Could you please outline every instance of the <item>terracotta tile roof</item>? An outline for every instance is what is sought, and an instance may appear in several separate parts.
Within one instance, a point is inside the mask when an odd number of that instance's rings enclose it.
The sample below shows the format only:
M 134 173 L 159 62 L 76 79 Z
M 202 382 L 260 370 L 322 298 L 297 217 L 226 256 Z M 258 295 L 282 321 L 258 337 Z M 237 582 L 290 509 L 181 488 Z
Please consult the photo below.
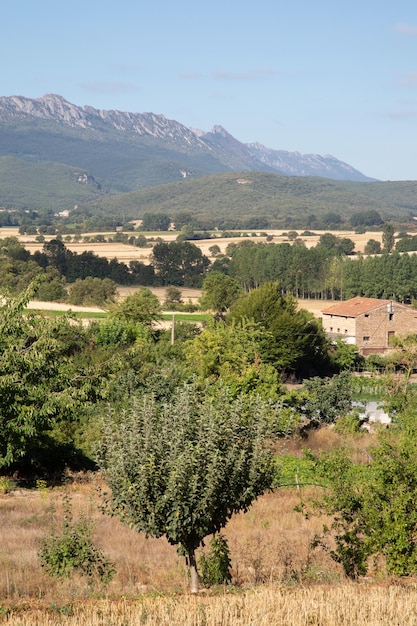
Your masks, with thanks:
M 338 303 L 326 309 L 322 310 L 322 314 L 337 315 L 348 317 L 356 317 L 360 315 L 389 304 L 392 300 L 385 300 L 373 298 L 357 297 L 352 298 L 352 299 Z

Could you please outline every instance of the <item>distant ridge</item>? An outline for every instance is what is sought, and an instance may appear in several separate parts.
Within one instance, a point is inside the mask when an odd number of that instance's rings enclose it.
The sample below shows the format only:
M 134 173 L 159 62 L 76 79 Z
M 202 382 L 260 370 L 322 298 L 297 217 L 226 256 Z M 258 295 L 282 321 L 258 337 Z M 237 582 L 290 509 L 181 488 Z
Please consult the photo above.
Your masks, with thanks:
M 57 94 L 47 94 L 37 99 L 20 96 L 0 97 L 0 155 L 33 161 L 51 161 L 83 169 L 109 193 L 119 193 L 175 181 L 186 177 L 233 171 L 260 171 L 290 176 L 319 176 L 337 180 L 366 181 L 373 180 L 347 164 L 329 155 L 307 155 L 268 148 L 258 143 L 243 144 L 218 125 L 208 132 L 191 129 L 174 120 L 169 120 L 163 115 L 149 112 L 138 113 L 96 109 L 90 106 L 76 106 Z

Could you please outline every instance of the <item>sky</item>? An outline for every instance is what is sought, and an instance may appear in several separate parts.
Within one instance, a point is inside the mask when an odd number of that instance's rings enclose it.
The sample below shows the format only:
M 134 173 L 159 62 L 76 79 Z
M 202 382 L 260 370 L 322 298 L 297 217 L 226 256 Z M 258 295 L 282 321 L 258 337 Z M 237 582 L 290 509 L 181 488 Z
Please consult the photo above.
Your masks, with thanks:
M 349 164 L 368 176 L 381 180 L 417 180 L 417 0 L 315 0 L 293 0 L 285 3 L 279 0 L 213 0 L 209 2 L 164 0 L 146 3 L 138 0 L 73 0 L 65 4 L 54 0 L 1 1 L 0 96 L 19 95 L 35 99 L 47 93 L 58 94 L 77 106 L 89 105 L 101 109 L 162 114 L 189 127 L 209 131 L 215 125 L 220 125 L 242 143 L 258 142 L 272 149 L 331 155 Z

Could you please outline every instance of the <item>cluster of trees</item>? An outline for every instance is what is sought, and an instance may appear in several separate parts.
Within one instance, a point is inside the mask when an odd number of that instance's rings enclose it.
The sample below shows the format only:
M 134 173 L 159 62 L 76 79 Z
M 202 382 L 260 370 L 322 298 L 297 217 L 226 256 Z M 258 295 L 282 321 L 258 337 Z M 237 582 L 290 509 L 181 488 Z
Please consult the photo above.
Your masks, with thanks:
M 251 294 L 241 294 L 227 320 L 213 320 L 202 332 L 189 325 L 178 325 L 175 345 L 171 344 L 169 332 L 155 330 L 153 322 L 159 319 L 162 310 L 157 298 L 145 287 L 112 308 L 108 318 L 85 327 L 70 315 L 56 318 L 25 311 L 25 305 L 41 285 L 39 278 L 19 297 L 6 296 L 1 306 L 0 381 L 0 472 L 29 477 L 61 474 L 66 466 L 74 469 L 102 467 L 111 490 L 107 504 L 110 511 L 138 529 L 156 537 L 164 535 L 186 555 L 193 574 L 193 589 L 198 587 L 195 551 L 207 535 L 218 532 L 235 512 L 246 510 L 255 498 L 274 485 L 276 477 L 273 442 L 282 432 L 291 432 L 303 415 L 305 402 L 288 398 L 280 377 L 321 364 L 331 368 L 324 334 L 306 312 L 298 311 L 292 298 L 282 296 L 272 283 Z M 97 459 L 93 452 L 98 438 L 102 442 Z M 129 485 L 136 485 L 134 500 Z
M 201 398 L 217 396 L 225 384 L 230 398 L 260 396 L 267 402 L 274 402 L 286 393 L 281 381 L 283 376 L 308 376 L 339 371 L 335 353 L 329 354 L 329 345 L 319 325 L 306 311 L 298 310 L 292 298 L 281 295 L 275 284 L 268 284 L 249 294 L 242 294 L 235 302 L 226 320 L 213 321 L 200 332 L 192 325 L 178 325 L 175 344 L 171 345 L 170 331 L 155 331 L 153 324 L 161 316 L 161 304 L 148 288 L 143 288 L 111 308 L 109 318 L 86 327 L 69 315 L 58 319 L 25 311 L 25 305 L 40 286 L 42 279 L 36 279 L 28 290 L 16 298 L 7 296 L 1 308 L 0 383 L 0 469 L 22 467 L 36 470 L 54 463 L 73 463 L 80 449 L 86 455 L 91 453 L 89 436 L 94 436 L 97 417 L 109 401 L 117 407 L 124 406 L 132 394 L 144 392 L 164 402 L 183 384 L 196 384 Z M 274 430 L 279 430 L 279 414 L 271 409 L 275 422 Z M 59 450 L 61 461 L 57 462 L 57 455 L 52 450 Z
M 142 223 L 138 230 L 150 232 L 167 232 L 170 228 L 180 231 L 184 226 L 196 230 L 212 230 L 216 228 L 226 230 L 246 229 L 264 230 L 270 228 L 301 228 L 305 227 L 323 230 L 364 229 L 380 228 L 384 222 L 379 212 L 373 209 L 356 210 L 350 217 L 345 218 L 336 210 L 324 210 L 320 213 L 309 212 L 307 216 L 300 218 L 294 215 L 290 217 L 271 215 L 269 209 L 265 209 L 264 214 L 254 215 L 247 214 L 234 216 L 221 214 L 212 215 L 208 213 L 201 215 L 189 210 L 176 210 L 164 212 L 156 210 L 145 211 L 142 216 Z M 78 232 L 113 231 L 121 227 L 125 230 L 133 230 L 133 225 L 129 220 L 133 209 L 118 211 L 118 215 L 111 215 L 109 211 L 103 212 L 98 209 L 93 213 L 85 208 L 76 208 L 67 216 L 61 216 L 51 209 L 40 211 L 3 211 L 0 215 L 0 226 L 19 226 L 21 234 L 35 235 L 40 234 L 53 235 L 60 234 L 64 235 L 73 232 L 74 225 Z
M 175 212 L 171 215 L 160 212 L 147 212 L 143 214 L 140 230 L 145 231 L 167 231 L 172 228 L 179 232 L 185 227 L 204 230 L 216 228 L 229 229 L 242 229 L 255 230 L 276 227 L 270 217 L 260 215 L 234 219 L 229 218 L 217 219 L 210 224 L 206 216 L 204 219 L 187 211 Z M 357 211 L 352 214 L 349 220 L 344 220 L 339 213 L 332 211 L 323 212 L 320 216 L 310 215 L 306 222 L 308 226 L 320 229 L 330 229 L 335 230 L 349 227 L 356 228 L 372 228 L 381 227 L 384 221 L 378 211 L 371 209 L 369 210 Z M 290 225 L 294 226 L 294 220 L 286 224 L 286 227 Z
M 235 245 L 226 264 L 226 271 L 247 291 L 258 287 L 268 281 L 279 281 L 282 292 L 303 298 L 338 299 L 345 299 L 359 295 L 378 298 L 389 298 L 408 303 L 417 298 L 417 256 L 395 253 L 366 257 L 359 256 L 353 259 L 337 252 L 335 248 L 326 247 L 321 245 L 308 249 L 303 246 L 292 245 L 284 243 L 276 245 L 256 243 L 249 241 Z M 215 260 L 215 264 L 221 271 L 222 265 Z
M 412 248 L 415 244 L 415 237 L 403 237 L 398 240 L 395 252 L 391 252 L 395 244 L 393 224 L 384 224 L 382 255 L 380 243 L 370 239 L 367 246 L 368 255 L 351 258 L 354 247 L 352 240 L 329 233 L 322 234 L 316 247 L 308 248 L 299 244 L 295 231 L 293 244 L 256 243 L 253 239 L 228 244 L 224 255 L 214 243 L 211 249 L 215 258 L 212 263 L 195 244 L 182 238 L 170 242 L 158 241 L 153 245 L 151 263 L 147 265 L 138 261 L 132 261 L 127 265 L 115 259 L 109 260 L 88 251 L 78 254 L 69 250 L 61 239 L 53 239 L 45 243 L 42 251 L 31 254 L 12 236 L 1 241 L 0 272 L 0 285 L 17 292 L 27 287 L 34 276 L 43 273 L 46 278 L 38 292 L 39 299 L 58 300 L 69 297 L 72 303 L 79 303 L 82 290 L 81 281 L 93 278 L 120 284 L 137 284 L 151 286 L 201 287 L 204 279 L 212 273 L 221 273 L 234 280 L 233 287 L 222 284 L 223 301 L 213 304 L 206 298 L 202 304 L 219 312 L 228 308 L 229 296 L 226 292 L 240 288 L 248 292 L 268 282 L 279 281 L 281 293 L 303 298 L 328 299 L 344 299 L 359 295 L 378 298 L 390 298 L 407 303 L 417 299 L 417 259 L 416 255 L 400 254 L 397 249 Z M 113 299 L 108 282 L 95 304 L 102 304 L 104 296 Z M 98 284 L 95 284 L 94 293 L 99 293 Z
M 99 256 L 90 251 L 86 251 L 80 254 L 70 251 L 60 239 L 53 239 L 45 243 L 42 252 L 29 253 L 15 237 L 8 237 L 0 241 L 1 245 L 0 258 L 0 287 L 9 289 L 13 292 L 20 292 L 27 287 L 35 276 L 42 274 L 45 279 L 38 291 L 38 299 L 56 301 L 70 296 L 70 303 L 79 304 L 82 291 L 87 292 L 89 287 L 94 287 L 90 294 L 91 303 L 100 304 L 114 295 L 116 284 L 129 285 L 133 284 L 146 285 L 168 285 L 200 287 L 210 262 L 197 246 L 187 241 L 165 243 L 159 241 L 153 248 L 153 263 L 148 265 L 135 260 L 126 265 L 115 258 L 110 260 Z M 100 294 L 99 281 L 103 287 Z M 89 281 L 82 286 L 81 281 Z

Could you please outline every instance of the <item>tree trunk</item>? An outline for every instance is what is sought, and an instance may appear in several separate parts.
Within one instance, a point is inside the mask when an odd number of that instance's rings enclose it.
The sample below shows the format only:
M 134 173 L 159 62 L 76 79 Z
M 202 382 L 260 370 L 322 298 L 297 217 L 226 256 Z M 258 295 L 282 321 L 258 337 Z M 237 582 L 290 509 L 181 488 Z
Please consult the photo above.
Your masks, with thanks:
M 190 589 L 191 593 L 199 593 L 199 581 L 197 569 L 197 566 L 194 549 L 188 551 L 188 563 L 190 575 L 190 579 L 191 585 Z

